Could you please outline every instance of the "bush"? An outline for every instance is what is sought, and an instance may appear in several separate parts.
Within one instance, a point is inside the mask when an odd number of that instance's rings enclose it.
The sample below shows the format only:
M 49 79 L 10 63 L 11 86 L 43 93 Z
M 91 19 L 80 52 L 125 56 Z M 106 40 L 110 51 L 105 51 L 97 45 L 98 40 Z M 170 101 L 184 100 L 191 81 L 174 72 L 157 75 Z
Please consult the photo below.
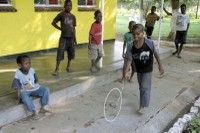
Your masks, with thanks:
M 185 131 L 182 132 L 185 133 L 200 133 L 200 113 L 198 113 L 194 119 L 188 122 L 188 123 L 187 127 Z
M 191 12 L 187 13 L 187 15 L 188 15 L 190 19 L 195 19 L 196 15 L 195 13 Z

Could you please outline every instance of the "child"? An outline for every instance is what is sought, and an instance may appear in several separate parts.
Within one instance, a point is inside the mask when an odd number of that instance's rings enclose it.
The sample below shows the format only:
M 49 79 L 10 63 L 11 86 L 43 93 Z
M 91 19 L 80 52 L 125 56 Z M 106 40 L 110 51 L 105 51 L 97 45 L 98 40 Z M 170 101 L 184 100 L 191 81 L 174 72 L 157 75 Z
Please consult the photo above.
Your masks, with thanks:
M 66 0 L 64 4 L 65 11 L 58 14 L 54 19 L 52 23 L 53 26 L 57 29 L 61 31 L 61 36 L 59 42 L 59 44 L 57 52 L 57 59 L 56 66 L 55 70 L 53 74 L 54 76 L 58 76 L 58 73 L 60 61 L 64 59 L 64 51 L 67 50 L 68 56 L 68 61 L 66 69 L 67 72 L 72 72 L 71 65 L 71 60 L 74 59 L 75 55 L 74 45 L 76 45 L 77 44 L 76 39 L 76 32 L 75 28 L 76 24 L 76 17 L 72 14 L 70 12 L 72 9 L 72 4 L 71 0 Z M 57 24 L 59 20 L 61 22 L 61 26 L 58 26 Z
M 127 63 L 125 73 L 125 77 L 128 78 L 128 71 L 132 62 L 132 60 L 135 64 L 136 69 L 137 73 L 137 77 L 139 85 L 140 93 L 140 106 L 138 111 L 142 114 L 144 110 L 143 111 L 144 107 L 148 107 L 149 106 L 151 87 L 151 79 L 153 68 L 153 55 L 154 55 L 157 61 L 160 74 L 163 74 L 164 72 L 163 68 L 161 64 L 159 56 L 154 46 L 154 44 L 152 40 L 146 39 L 143 37 L 144 33 L 144 29 L 143 25 L 139 24 L 137 24 L 133 26 L 133 30 L 132 31 L 134 40 L 133 45 L 128 48 L 126 54 Z
M 124 79 L 124 74 L 126 61 L 125 54 L 125 47 L 127 51 L 128 46 L 131 45 L 132 45 L 134 38 L 133 40 L 132 31 L 133 26 L 137 23 L 134 21 L 130 21 L 129 24 L 128 28 L 129 30 L 130 31 L 124 34 L 124 39 L 123 37 L 124 41 L 123 47 L 122 56 L 124 59 L 123 71 L 122 82 Z M 134 63 L 131 65 L 132 67 L 131 75 L 129 81 L 130 82 L 134 74 L 134 70 L 135 72 L 134 67 Z
M 154 12 L 156 11 L 156 7 L 154 6 L 152 6 L 151 11 L 152 12 L 148 14 L 146 18 L 146 25 L 145 23 L 146 30 L 146 34 L 148 39 L 151 39 L 151 36 L 154 29 L 155 22 L 159 20 L 161 18 Z
M 51 111 L 47 106 L 47 105 L 49 101 L 49 94 L 50 96 L 49 88 L 46 87 L 39 84 L 38 83 L 38 79 L 36 74 L 34 70 L 31 66 L 31 59 L 26 55 L 21 55 L 17 57 L 16 61 L 19 67 L 20 68 L 16 71 L 14 79 L 11 87 L 18 90 L 18 97 L 21 98 L 22 102 L 27 106 L 28 110 L 29 111 L 33 113 L 33 118 L 38 118 L 38 111 L 36 110 L 31 97 L 30 96 L 42 97 L 41 98 L 41 103 L 42 105 L 41 112 L 51 112 Z
M 102 18 L 102 14 L 100 10 L 96 10 L 98 11 L 95 11 L 94 15 L 95 21 L 91 26 L 90 32 L 89 33 L 89 37 L 88 52 L 88 56 L 91 60 L 91 66 L 90 70 L 93 72 L 95 72 L 100 68 L 96 65 L 103 56 L 104 55 L 102 41 L 102 23 L 101 25 Z
M 188 15 L 186 15 L 186 6 L 187 5 L 183 4 L 179 7 L 181 8 L 181 13 L 178 12 L 177 14 L 173 13 L 175 14 L 169 13 L 164 7 L 164 11 L 168 14 L 166 15 L 173 15 L 176 19 L 176 33 L 175 42 L 176 50 L 177 51 L 173 52 L 173 55 L 177 54 L 177 57 L 180 58 L 181 58 L 180 54 L 182 50 L 184 44 L 186 44 L 187 34 L 190 24 L 190 20 Z M 179 45 L 180 42 L 180 47 Z

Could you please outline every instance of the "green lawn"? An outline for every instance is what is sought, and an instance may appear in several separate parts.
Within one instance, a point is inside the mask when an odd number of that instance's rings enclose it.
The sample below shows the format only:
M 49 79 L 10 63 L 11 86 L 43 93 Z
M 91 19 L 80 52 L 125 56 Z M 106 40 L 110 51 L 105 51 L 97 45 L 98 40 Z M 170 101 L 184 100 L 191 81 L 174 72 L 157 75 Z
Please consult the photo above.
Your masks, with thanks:
M 200 19 L 191 19 L 190 28 L 189 27 L 188 38 L 188 42 L 191 43 L 199 43 L 200 41 L 200 34 L 197 33 L 200 32 Z M 128 28 L 129 18 L 128 16 L 117 16 L 116 23 L 117 23 L 116 28 L 116 32 L 118 33 L 122 33 L 122 34 L 126 32 L 128 32 Z M 163 20 L 161 32 L 161 38 L 162 40 L 166 40 L 167 37 L 169 32 L 170 32 L 170 18 L 164 18 Z M 158 36 L 158 31 L 159 23 L 157 22 L 155 26 L 154 31 L 152 37 L 154 39 L 156 39 Z

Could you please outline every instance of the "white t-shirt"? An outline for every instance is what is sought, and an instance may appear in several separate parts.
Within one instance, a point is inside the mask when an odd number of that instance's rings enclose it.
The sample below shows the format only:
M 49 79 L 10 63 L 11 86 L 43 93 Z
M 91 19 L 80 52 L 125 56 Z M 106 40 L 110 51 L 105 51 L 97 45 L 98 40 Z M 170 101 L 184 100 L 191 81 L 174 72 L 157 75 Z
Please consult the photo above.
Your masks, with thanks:
M 22 71 L 18 69 L 15 74 L 14 80 L 13 81 L 12 88 L 19 89 L 22 91 L 33 91 L 39 89 L 40 85 L 38 84 L 37 83 L 38 79 L 35 73 L 35 70 L 32 68 L 30 68 L 28 74 L 24 74 L 21 72 Z M 25 87 L 27 84 L 31 85 L 31 89 L 30 90 L 26 90 Z
M 187 27 L 190 22 L 189 16 L 185 14 L 182 14 L 179 12 L 175 13 L 172 14 L 174 18 L 176 18 L 175 22 L 176 26 L 176 31 L 186 31 L 187 29 Z

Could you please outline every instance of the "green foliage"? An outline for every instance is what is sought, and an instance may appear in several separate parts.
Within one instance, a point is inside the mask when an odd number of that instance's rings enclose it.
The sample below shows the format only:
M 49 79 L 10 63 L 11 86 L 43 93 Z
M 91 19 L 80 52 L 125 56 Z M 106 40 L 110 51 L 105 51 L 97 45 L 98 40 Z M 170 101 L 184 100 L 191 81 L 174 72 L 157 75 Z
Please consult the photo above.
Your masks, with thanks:
M 195 118 L 188 123 L 187 129 L 186 129 L 188 133 L 200 133 L 200 113 L 198 113 Z
M 200 39 L 200 34 L 198 34 L 200 30 L 200 19 L 190 19 L 190 26 L 187 36 L 188 34 L 187 38 L 187 42 L 190 43 L 198 43 L 199 45 Z M 128 30 L 128 28 L 129 16 L 123 16 L 117 15 L 116 24 L 116 31 L 117 33 L 122 34 L 126 33 Z M 170 27 L 171 17 L 169 18 L 165 18 L 164 16 L 163 20 L 161 32 L 161 40 L 167 40 L 167 37 L 170 31 Z M 158 37 L 158 30 L 159 24 L 160 23 L 156 22 L 153 33 L 152 38 L 156 40 Z
M 195 19 L 196 15 L 194 12 L 190 12 L 186 14 L 188 15 L 190 19 Z

